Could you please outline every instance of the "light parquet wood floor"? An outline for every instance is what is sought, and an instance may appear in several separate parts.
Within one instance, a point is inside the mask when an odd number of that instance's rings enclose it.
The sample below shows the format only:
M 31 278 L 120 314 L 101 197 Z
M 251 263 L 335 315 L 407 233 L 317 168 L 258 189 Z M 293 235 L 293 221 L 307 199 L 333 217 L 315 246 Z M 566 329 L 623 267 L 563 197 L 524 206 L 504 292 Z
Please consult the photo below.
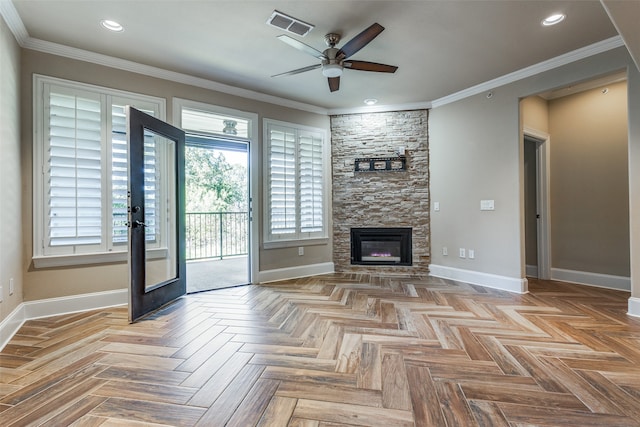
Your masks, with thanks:
M 431 277 L 381 277 L 365 275 L 326 275 L 269 285 L 253 286 L 189 295 L 136 324 L 128 325 L 123 307 L 28 321 L 0 354 L 0 426 L 131 426 L 154 425 L 189 426 L 449 426 L 640 426 L 640 321 L 626 316 L 628 293 L 555 282 L 530 281 L 530 294 L 518 295 Z

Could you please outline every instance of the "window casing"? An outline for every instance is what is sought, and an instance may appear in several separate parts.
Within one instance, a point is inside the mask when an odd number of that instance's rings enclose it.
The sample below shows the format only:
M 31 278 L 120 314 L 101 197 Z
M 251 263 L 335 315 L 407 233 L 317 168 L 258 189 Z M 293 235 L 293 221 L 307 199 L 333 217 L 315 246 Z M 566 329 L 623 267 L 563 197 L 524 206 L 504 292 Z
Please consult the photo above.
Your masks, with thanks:
M 328 153 L 325 130 L 265 119 L 264 124 L 265 158 L 265 195 L 267 200 L 265 215 L 265 247 L 281 246 L 277 242 L 298 244 L 302 241 L 314 242 L 327 238 L 327 201 Z
M 126 260 L 127 242 L 127 158 L 125 105 L 131 105 L 163 120 L 165 112 L 164 100 L 100 87 L 36 75 L 34 81 L 34 260 L 35 267 L 40 267 Z M 166 196 L 153 191 L 153 174 L 156 168 L 166 167 L 160 154 L 155 153 L 153 136 L 149 135 L 145 139 L 145 169 L 150 171 L 150 190 L 146 205 L 159 215 L 154 221 L 158 227 L 147 234 L 147 246 L 159 250 L 163 249 L 164 221 L 160 217 L 168 200 Z

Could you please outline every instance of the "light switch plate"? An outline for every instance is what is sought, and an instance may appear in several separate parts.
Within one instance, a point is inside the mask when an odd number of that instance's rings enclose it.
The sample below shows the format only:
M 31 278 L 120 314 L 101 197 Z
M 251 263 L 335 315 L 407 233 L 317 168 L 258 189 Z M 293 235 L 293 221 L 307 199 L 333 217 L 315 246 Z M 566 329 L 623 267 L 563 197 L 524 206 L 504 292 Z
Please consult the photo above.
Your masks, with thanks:
M 491 211 L 495 210 L 495 205 L 494 200 L 481 200 L 480 203 L 480 210 L 485 211 Z
M 433 207 L 435 212 L 436 211 L 440 211 L 440 206 L 439 202 L 435 201 Z

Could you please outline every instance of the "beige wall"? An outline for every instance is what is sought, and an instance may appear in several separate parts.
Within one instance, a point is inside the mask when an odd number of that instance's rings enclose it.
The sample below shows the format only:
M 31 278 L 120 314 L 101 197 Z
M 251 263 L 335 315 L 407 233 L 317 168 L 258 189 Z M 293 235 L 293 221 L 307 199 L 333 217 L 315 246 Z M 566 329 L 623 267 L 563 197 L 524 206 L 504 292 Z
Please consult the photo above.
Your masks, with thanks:
M 0 323 L 23 301 L 22 237 L 22 212 L 21 207 L 22 189 L 20 165 L 20 149 L 19 98 L 20 76 L 19 70 L 20 56 L 20 50 L 13 36 L 2 18 L 0 17 L 0 202 L 0 283 L 2 289 L 2 303 L 0 303 Z M 14 293 L 10 295 L 9 282 L 12 277 L 14 282 Z
M 629 207 L 627 109 L 627 86 L 625 81 L 607 85 L 608 93 L 602 93 L 602 87 L 549 101 L 550 165 L 551 247 L 551 268 L 629 277 Z
M 35 73 L 165 98 L 167 103 L 167 122 L 173 117 L 172 98 L 177 97 L 259 114 L 260 124 L 259 138 L 262 139 L 262 118 L 270 118 L 329 130 L 329 120 L 327 116 L 255 101 L 205 89 L 93 64 L 29 50 L 22 49 L 21 73 L 22 77 L 21 96 L 24 101 L 21 105 L 21 123 L 23 135 L 22 148 L 22 174 L 24 193 L 22 200 L 24 213 L 22 227 L 24 245 L 22 250 L 24 275 L 24 297 L 26 301 L 126 288 L 128 277 L 126 264 L 121 264 L 49 269 L 34 269 L 31 259 L 32 255 L 32 156 L 32 77 Z M 297 256 L 297 248 L 260 250 L 260 271 L 332 261 L 332 249 L 330 244 L 305 247 L 305 256 Z M 262 226 L 262 180 L 259 189 L 260 198 L 258 212 L 254 218 Z M 261 176 L 262 161 L 250 171 Z
M 530 96 L 523 99 L 520 104 L 521 113 L 522 115 L 521 119 L 524 128 L 547 134 L 549 133 L 549 118 L 548 105 L 547 101 L 539 96 Z
M 523 150 L 519 118 L 519 99 L 535 94 L 624 69 L 629 67 L 629 141 L 631 153 L 629 160 L 631 183 L 640 176 L 640 78 L 631 58 L 625 48 L 618 48 L 497 88 L 491 97 L 480 94 L 435 108 L 430 113 L 430 179 L 432 200 L 440 202 L 440 212 L 432 212 L 432 264 L 497 275 L 518 280 L 525 277 L 523 195 Z M 630 195 L 632 210 L 631 231 L 632 263 L 632 296 L 640 297 L 640 257 L 633 258 L 633 247 L 640 251 L 640 236 L 637 231 L 640 227 L 640 188 L 632 185 Z M 475 248 L 476 260 L 462 259 L 455 256 L 442 256 L 442 246 Z M 495 199 L 496 211 L 479 211 L 480 199 Z

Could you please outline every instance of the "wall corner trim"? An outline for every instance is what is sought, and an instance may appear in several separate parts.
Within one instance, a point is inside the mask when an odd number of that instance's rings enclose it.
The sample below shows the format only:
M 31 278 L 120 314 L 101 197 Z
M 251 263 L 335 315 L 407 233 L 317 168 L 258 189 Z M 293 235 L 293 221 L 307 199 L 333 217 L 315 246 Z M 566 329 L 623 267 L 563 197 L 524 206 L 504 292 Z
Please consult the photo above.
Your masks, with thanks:
M 526 278 L 518 278 L 503 276 L 480 272 L 432 264 L 429 267 L 430 275 L 436 277 L 458 281 L 511 292 L 523 294 L 528 292 L 528 283 Z
M 638 317 L 640 317 L 640 298 L 636 297 L 630 297 L 628 301 L 628 310 L 627 314 L 631 316 Z
M 270 270 L 259 271 L 259 283 L 265 283 L 286 280 L 325 274 L 330 274 L 335 272 L 334 266 L 334 262 L 328 262 L 322 263 L 292 267 Z

